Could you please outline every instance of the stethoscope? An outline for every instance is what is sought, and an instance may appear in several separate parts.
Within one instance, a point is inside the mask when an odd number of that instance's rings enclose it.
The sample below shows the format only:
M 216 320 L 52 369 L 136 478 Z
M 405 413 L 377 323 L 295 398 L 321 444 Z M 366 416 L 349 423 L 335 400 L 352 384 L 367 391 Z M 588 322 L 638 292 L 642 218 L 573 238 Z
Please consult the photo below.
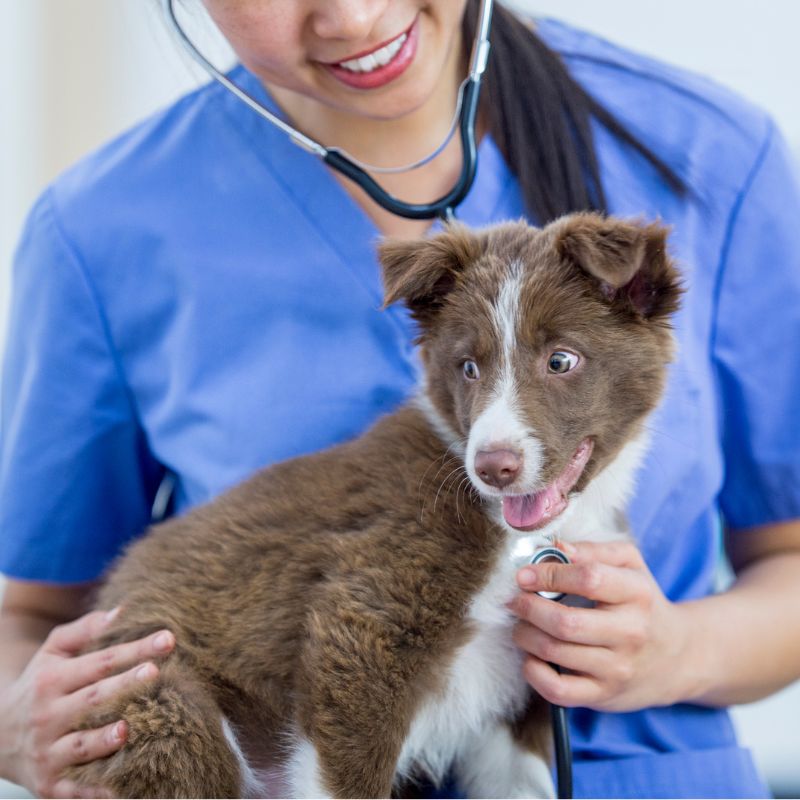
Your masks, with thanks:
M 186 33 L 176 17 L 173 0 L 162 0 L 163 15 L 178 39 L 197 63 L 213 78 L 263 118 L 287 134 L 292 142 L 323 160 L 328 165 L 353 181 L 383 208 L 398 216 L 413 219 L 432 219 L 437 217 L 448 221 L 455 218 L 455 209 L 464 200 L 474 181 L 477 164 L 475 125 L 482 77 L 487 65 L 490 47 L 489 38 L 493 0 L 483 0 L 470 59 L 469 72 L 459 89 L 456 111 L 446 137 L 434 151 L 412 164 L 396 167 L 380 167 L 364 164 L 337 147 L 326 147 L 296 129 L 242 89 L 204 57 Z M 428 163 L 442 151 L 457 131 L 460 135 L 463 161 L 460 175 L 451 190 L 438 199 L 428 203 L 407 203 L 386 192 L 369 173 L 385 174 L 409 171 Z M 552 705 L 552 716 L 559 798 L 570 798 L 572 794 L 571 750 L 565 708 Z M 538 551 L 530 561 L 534 564 L 553 560 L 569 564 L 567 556 L 557 547 L 547 547 Z M 541 596 L 557 601 L 564 596 L 540 591 Z
M 490 48 L 489 37 L 493 0 L 483 0 L 478 25 L 470 59 L 469 72 L 459 89 L 456 111 L 450 128 L 443 142 L 431 153 L 413 164 L 396 167 L 379 167 L 363 164 L 338 147 L 326 147 L 293 127 L 237 85 L 205 58 L 186 33 L 176 17 L 173 0 L 162 0 L 163 14 L 169 25 L 194 60 L 212 77 L 262 117 L 287 134 L 292 142 L 322 159 L 328 165 L 353 181 L 381 206 L 396 215 L 413 219 L 454 219 L 456 208 L 468 194 L 476 175 L 477 157 L 475 126 L 482 75 L 486 68 Z M 451 190 L 438 199 L 427 203 L 407 203 L 386 192 L 369 173 L 393 173 L 409 171 L 427 163 L 440 154 L 457 130 L 460 135 L 463 153 L 462 169 L 458 178 Z
M 565 708 L 551 703 L 551 718 L 553 730 L 558 795 L 559 799 L 572 797 L 572 759 L 567 716 Z M 546 546 L 538 550 L 530 560 L 530 564 L 553 563 L 570 564 L 568 556 L 559 548 L 555 546 Z M 562 593 L 551 592 L 542 590 L 536 593 L 542 597 L 557 602 L 566 596 Z M 550 664 L 556 671 L 560 672 L 559 666 Z

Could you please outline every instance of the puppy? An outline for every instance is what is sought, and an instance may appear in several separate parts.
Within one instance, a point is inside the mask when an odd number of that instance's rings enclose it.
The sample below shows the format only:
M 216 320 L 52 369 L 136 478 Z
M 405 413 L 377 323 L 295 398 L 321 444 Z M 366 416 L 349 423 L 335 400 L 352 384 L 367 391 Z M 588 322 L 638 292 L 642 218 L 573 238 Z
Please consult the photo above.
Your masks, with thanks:
M 387 241 L 380 249 L 387 304 L 403 299 L 418 323 L 424 378 L 417 397 L 354 441 L 270 467 L 207 505 L 157 526 L 132 546 L 114 569 L 98 600 L 98 607 L 125 606 L 97 647 L 138 638 L 165 626 L 176 634 L 177 649 L 162 663 L 159 678 L 92 710 L 81 724 L 93 728 L 123 717 L 129 725 L 128 742 L 117 754 L 71 771 L 71 777 L 123 797 L 229 797 L 275 793 L 277 776 L 291 797 L 386 797 L 417 777 L 440 781 L 450 770 L 471 797 L 551 796 L 553 789 L 547 762 L 550 734 L 545 705 L 530 689 L 521 675 L 522 657 L 511 641 L 512 617 L 505 605 L 514 595 L 520 552 L 555 535 L 570 540 L 627 536 L 624 511 L 644 447 L 643 421 L 660 400 L 673 347 L 670 320 L 681 293 L 662 227 L 578 214 L 537 229 L 516 222 L 473 232 L 457 226 L 424 241 Z

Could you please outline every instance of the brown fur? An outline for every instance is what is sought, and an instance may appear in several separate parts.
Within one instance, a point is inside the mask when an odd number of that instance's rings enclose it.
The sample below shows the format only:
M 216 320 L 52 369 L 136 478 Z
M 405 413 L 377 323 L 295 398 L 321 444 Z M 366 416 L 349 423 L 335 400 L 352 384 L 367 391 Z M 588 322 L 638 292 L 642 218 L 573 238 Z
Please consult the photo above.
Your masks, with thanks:
M 315 744 L 326 788 L 336 797 L 387 797 L 392 790 L 397 760 L 416 710 L 442 686 L 447 665 L 473 633 L 467 609 L 494 569 L 509 533 L 488 518 L 477 493 L 460 491 L 462 473 L 445 478 L 451 453 L 422 411 L 411 405 L 387 417 L 355 441 L 271 467 L 207 505 L 158 526 L 132 546 L 113 571 L 97 602 L 101 608 L 122 604 L 124 609 L 98 647 L 137 638 L 166 626 L 178 640 L 157 681 L 88 714 L 82 724 L 91 727 L 122 717 L 129 722 L 129 742 L 116 754 L 72 771 L 73 778 L 107 787 L 119 796 L 237 797 L 242 776 L 221 731 L 222 714 L 248 741 L 260 743 L 252 758 L 279 759 L 297 731 Z M 462 438 L 486 401 L 478 387 L 465 385 L 458 365 L 465 354 L 480 359 L 490 377 L 497 346 L 486 309 L 512 259 L 525 263 L 524 328 L 519 374 L 525 377 L 525 413 L 535 421 L 557 472 L 567 443 L 592 435 L 596 446 L 582 486 L 615 455 L 658 399 L 672 346 L 665 321 L 677 301 L 676 275 L 665 256 L 663 230 L 580 215 L 538 231 L 518 222 L 476 233 L 457 228 L 424 242 L 389 242 L 381 248 L 388 302 L 405 299 L 419 321 L 430 401 L 447 424 Z M 537 367 L 542 353 L 563 340 L 593 355 L 581 374 L 556 382 Z M 547 732 L 540 705 L 507 722 L 521 743 L 542 753 Z

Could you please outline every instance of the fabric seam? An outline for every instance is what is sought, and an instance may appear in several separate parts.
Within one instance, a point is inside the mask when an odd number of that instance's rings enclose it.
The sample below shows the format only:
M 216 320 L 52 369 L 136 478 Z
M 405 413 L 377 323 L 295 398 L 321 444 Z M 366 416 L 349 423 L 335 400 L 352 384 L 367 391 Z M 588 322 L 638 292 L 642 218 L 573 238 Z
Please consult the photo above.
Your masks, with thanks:
M 549 47 L 563 58 L 574 61 L 581 61 L 602 66 L 629 74 L 645 80 L 649 80 L 659 84 L 714 111 L 733 125 L 741 132 L 746 133 L 739 123 L 737 118 L 729 113 L 721 106 L 693 89 L 682 85 L 677 81 L 652 71 L 616 61 L 608 56 L 593 55 L 574 50 L 568 45 L 561 46 L 556 43 L 551 44 L 545 34 L 542 38 Z M 703 77 L 687 71 L 688 74 L 696 78 Z M 616 46 L 610 42 L 606 42 L 610 46 Z M 722 89 L 729 91 L 725 87 L 720 85 Z M 645 54 L 641 58 L 649 58 Z
M 374 302 L 376 298 L 370 286 L 366 284 L 362 277 L 349 268 L 349 261 L 336 242 L 329 237 L 327 231 L 313 219 L 308 210 L 286 182 L 250 135 L 250 131 L 243 130 L 229 107 L 223 103 L 221 109 L 237 135 L 243 138 L 262 166 L 280 189 L 284 197 L 288 198 L 300 215 L 317 234 L 334 256 L 347 270 L 352 280 L 367 297 Z M 406 341 L 407 333 L 403 325 L 394 313 L 387 309 L 386 318 L 402 342 Z M 404 357 L 403 361 L 411 376 L 416 379 L 416 375 L 413 363 Z M 376 229 L 376 241 L 381 240 L 380 231 Z M 380 307 L 382 296 L 377 298 Z M 355 205 L 355 200 L 349 199 Z M 365 213 L 360 209 L 356 210 Z
M 718 327 L 719 310 L 724 280 L 729 262 L 729 255 L 734 234 L 744 202 L 750 191 L 759 173 L 774 140 L 775 126 L 772 120 L 768 118 L 768 128 L 755 159 L 731 207 L 727 222 L 716 273 L 716 279 L 712 297 L 712 304 L 711 335 L 709 345 L 709 352 L 712 362 L 716 363 L 716 347 Z
M 130 386 L 126 378 L 117 349 L 114 343 L 107 317 L 103 309 L 98 290 L 89 276 L 80 253 L 64 229 L 63 223 L 59 216 L 54 195 L 53 186 L 46 190 L 46 197 L 49 211 L 53 221 L 54 228 L 76 272 L 84 283 L 94 310 L 97 315 L 101 330 L 113 364 L 115 373 L 125 396 L 134 422 L 143 431 L 138 410 L 136 406 Z
M 738 221 L 745 201 L 765 161 L 774 140 L 776 129 L 774 122 L 768 117 L 768 127 L 753 163 L 736 197 L 731 205 L 717 268 L 715 283 L 712 294 L 712 308 L 708 355 L 716 391 L 718 425 L 720 448 L 724 449 L 727 436 L 725 432 L 726 414 L 725 405 L 722 401 L 721 368 L 717 354 L 718 325 L 722 296 L 732 243 Z M 726 475 L 724 471 L 717 499 L 717 506 L 720 516 L 724 520 L 719 502 L 719 498 L 726 484 Z

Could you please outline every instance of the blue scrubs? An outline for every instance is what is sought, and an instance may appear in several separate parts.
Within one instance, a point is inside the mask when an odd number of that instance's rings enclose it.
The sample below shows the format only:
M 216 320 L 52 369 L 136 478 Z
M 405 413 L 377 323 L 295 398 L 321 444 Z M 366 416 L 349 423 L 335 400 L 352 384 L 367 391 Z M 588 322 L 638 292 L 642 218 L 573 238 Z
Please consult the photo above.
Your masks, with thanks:
M 86 159 L 55 181 L 33 208 L 16 257 L 10 339 L 4 364 L 0 464 L 0 571 L 18 578 L 67 583 L 94 579 L 148 522 L 156 489 L 166 473 L 174 476 L 177 513 L 209 499 L 259 467 L 354 436 L 412 393 L 418 369 L 409 317 L 400 307 L 381 312 L 381 289 L 374 249 L 378 231 L 318 160 L 302 151 L 217 85 L 203 87 Z M 645 160 L 602 129 L 596 130 L 600 165 L 613 214 L 661 218 L 675 227 L 671 243 L 689 289 L 677 322 L 680 350 L 665 399 L 652 422 L 653 442 L 630 513 L 644 556 L 667 595 L 677 601 L 708 595 L 720 549 L 720 516 L 735 530 L 800 516 L 800 427 L 795 405 L 800 389 L 800 198 L 782 140 L 766 116 L 715 85 L 551 21 L 538 28 L 587 90 L 690 182 L 693 198 L 674 197 Z M 753 797 L 767 793 L 746 751 L 740 750 L 725 710 L 682 705 L 621 714 L 572 711 L 576 797 Z M 490 138 L 483 139 L 476 185 L 459 211 L 464 222 L 478 226 L 524 214 L 519 188 Z M 238 68 L 235 77 L 252 93 L 270 102 L 253 76 Z

